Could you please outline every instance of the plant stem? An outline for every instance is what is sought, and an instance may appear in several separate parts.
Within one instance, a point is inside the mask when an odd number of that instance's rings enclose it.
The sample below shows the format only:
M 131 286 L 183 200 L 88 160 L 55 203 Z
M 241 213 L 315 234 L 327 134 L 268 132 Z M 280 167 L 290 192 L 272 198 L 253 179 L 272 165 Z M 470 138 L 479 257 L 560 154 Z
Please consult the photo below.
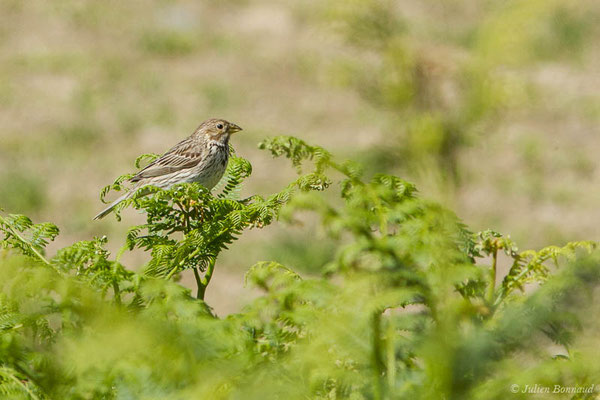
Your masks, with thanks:
M 113 280 L 112 285 L 113 286 L 114 298 L 116 305 L 119 306 L 121 305 L 121 299 L 119 285 L 117 281 L 115 280 Z
M 178 268 L 177 264 L 169 273 L 166 277 L 165 279 L 168 280 L 171 278 L 178 269 Z
M 386 336 L 387 366 L 387 387 L 389 391 L 393 392 L 396 382 L 396 362 L 394 340 L 393 340 L 395 332 L 393 323 L 388 322 L 387 332 Z
M 497 256 L 498 250 L 499 249 L 495 248 L 493 254 L 492 266 L 490 276 L 491 274 L 487 297 L 489 302 L 487 303 L 492 304 L 494 300 L 495 285 L 497 268 Z
M 374 399 L 379 400 L 383 398 L 382 378 L 385 371 L 385 366 L 382 357 L 381 327 L 381 312 L 376 312 L 372 318 L 373 351 L 372 354 L 373 360 L 374 382 Z
M 195 268 L 192 268 L 196 282 L 197 286 L 197 296 L 195 296 L 199 299 L 203 299 L 204 295 L 204 293 L 205 287 L 203 290 L 203 284 L 197 267 L 193 267 Z
M 205 292 L 208 285 L 209 284 L 213 274 L 216 261 L 216 258 L 213 258 L 210 263 L 203 278 L 199 280 L 198 272 L 194 268 L 195 275 L 197 275 L 196 280 L 198 284 L 198 289 L 197 298 L 203 300 L 205 296 Z

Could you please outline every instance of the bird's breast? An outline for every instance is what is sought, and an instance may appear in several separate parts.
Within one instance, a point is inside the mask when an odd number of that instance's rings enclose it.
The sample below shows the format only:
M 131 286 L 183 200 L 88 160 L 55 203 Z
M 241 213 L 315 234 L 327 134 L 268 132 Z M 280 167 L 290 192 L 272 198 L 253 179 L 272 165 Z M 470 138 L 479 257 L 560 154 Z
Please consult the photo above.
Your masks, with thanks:
M 214 146 L 209 150 L 208 154 L 195 168 L 194 174 L 190 178 L 190 182 L 197 182 L 209 189 L 212 189 L 221 179 L 226 169 L 229 155 L 227 151 L 217 148 Z

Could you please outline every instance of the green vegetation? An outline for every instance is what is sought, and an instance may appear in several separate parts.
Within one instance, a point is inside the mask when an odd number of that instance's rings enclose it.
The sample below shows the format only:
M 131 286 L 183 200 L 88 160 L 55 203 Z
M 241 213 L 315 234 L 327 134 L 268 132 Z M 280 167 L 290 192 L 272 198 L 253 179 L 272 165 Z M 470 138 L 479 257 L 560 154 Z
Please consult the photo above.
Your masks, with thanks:
M 600 221 L 600 96 L 600 0 L 260 0 L 36 1 L 4 0 L 0 2 L 0 344 L 0 399 L 478 399 L 594 399 L 600 389 L 599 317 L 600 254 L 596 251 Z M 210 193 L 199 185 L 182 185 L 121 203 L 114 218 L 91 222 L 100 207 L 96 194 L 109 178 L 132 170 L 131 161 L 141 153 L 162 152 L 192 132 L 199 122 L 213 116 L 233 121 L 245 129 L 231 140 L 236 149 L 222 184 Z M 596 384 L 596 393 L 526 393 L 527 386 L 582 388 Z M 127 189 L 125 174 L 103 190 L 101 198 Z
M 237 192 L 252 170 L 249 161 L 233 156 L 220 192 L 216 197 L 197 184 L 186 184 L 121 203 L 116 213 L 129 205 L 146 213 L 146 224 L 130 228 L 123 251 L 139 248 L 150 253 L 150 261 L 137 273 L 127 269 L 105 249 L 106 237 L 72 244 L 47 258 L 44 247 L 58 235 L 58 228 L 51 223 L 35 224 L 23 215 L 0 216 L 3 252 L 0 261 L 0 394 L 11 399 L 182 399 L 186 398 L 389 399 L 506 399 L 513 385 L 554 385 L 590 387 L 600 375 L 594 359 L 597 343 L 593 335 L 596 322 L 584 317 L 596 307 L 593 300 L 600 284 L 600 260 L 593 242 L 572 242 L 563 247 L 550 246 L 538 251 L 519 251 L 511 239 L 491 230 L 473 234 L 450 210 L 418 196 L 414 185 L 392 175 L 378 174 L 367 180 L 358 164 L 338 161 L 327 151 L 292 137 L 278 137 L 263 141 L 260 146 L 276 157 L 287 156 L 301 175 L 276 194 L 239 199 Z M 305 277 L 278 262 L 261 262 L 248 269 L 245 282 L 263 292 L 241 312 L 218 319 L 203 298 L 221 253 L 248 228 L 260 229 L 280 218 L 292 223 L 308 211 L 318 216 L 328 237 L 336 244 L 335 256 L 319 276 Z M 198 287 L 195 294 L 176 283 L 180 272 L 193 269 Z M 126 174 L 102 191 L 122 190 Z M 500 281 L 499 264 L 508 264 L 509 271 Z M 594 398 L 595 394 L 583 393 L 571 398 Z M 340 191 L 336 196 L 326 196 L 322 191 Z M 523 361 L 528 365 L 526 375 L 521 368 Z

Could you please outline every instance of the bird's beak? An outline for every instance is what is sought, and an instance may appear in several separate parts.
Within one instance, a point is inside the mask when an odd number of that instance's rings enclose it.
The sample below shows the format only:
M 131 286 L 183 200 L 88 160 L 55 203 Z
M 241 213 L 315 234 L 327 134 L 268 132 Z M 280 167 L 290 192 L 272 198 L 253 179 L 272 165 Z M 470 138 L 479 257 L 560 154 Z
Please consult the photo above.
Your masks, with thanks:
M 243 130 L 242 129 L 242 128 L 235 124 L 230 124 L 229 128 L 229 132 L 231 133 L 235 133 Z

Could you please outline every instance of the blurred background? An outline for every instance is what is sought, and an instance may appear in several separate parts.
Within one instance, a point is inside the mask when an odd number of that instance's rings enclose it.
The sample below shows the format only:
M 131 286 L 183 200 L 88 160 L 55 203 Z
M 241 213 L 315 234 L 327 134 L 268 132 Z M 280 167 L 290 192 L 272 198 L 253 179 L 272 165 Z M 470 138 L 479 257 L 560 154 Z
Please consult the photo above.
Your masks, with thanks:
M 330 149 L 336 156 L 363 162 L 367 173 L 390 172 L 417 183 L 422 195 L 444 203 L 474 230 L 491 228 L 511 235 L 523 249 L 581 239 L 600 240 L 600 5 L 597 0 L 342 0 L 84 1 L 0 0 L 0 205 L 6 212 L 27 214 L 37 221 L 53 221 L 62 229 L 52 249 L 105 234 L 114 255 L 122 245 L 127 227 L 143 221 L 143 216 L 127 210 L 121 223 L 110 217 L 99 222 L 90 220 L 102 207 L 98 192 L 117 176 L 134 170 L 133 162 L 140 153 L 161 153 L 191 133 L 201 121 L 210 117 L 223 117 L 245 128 L 232 139 L 238 153 L 252 162 L 255 170 L 242 195 L 276 192 L 295 175 L 285 160 L 273 160 L 256 146 L 266 136 L 289 134 Z M 276 225 L 244 236 L 220 259 L 206 299 L 221 314 L 236 310 L 252 295 L 242 288 L 244 271 L 257 260 L 275 260 L 304 273 L 317 272 L 332 256 L 333 246 L 311 228 Z M 132 269 L 144 264 L 144 255 L 127 253 L 122 260 Z

